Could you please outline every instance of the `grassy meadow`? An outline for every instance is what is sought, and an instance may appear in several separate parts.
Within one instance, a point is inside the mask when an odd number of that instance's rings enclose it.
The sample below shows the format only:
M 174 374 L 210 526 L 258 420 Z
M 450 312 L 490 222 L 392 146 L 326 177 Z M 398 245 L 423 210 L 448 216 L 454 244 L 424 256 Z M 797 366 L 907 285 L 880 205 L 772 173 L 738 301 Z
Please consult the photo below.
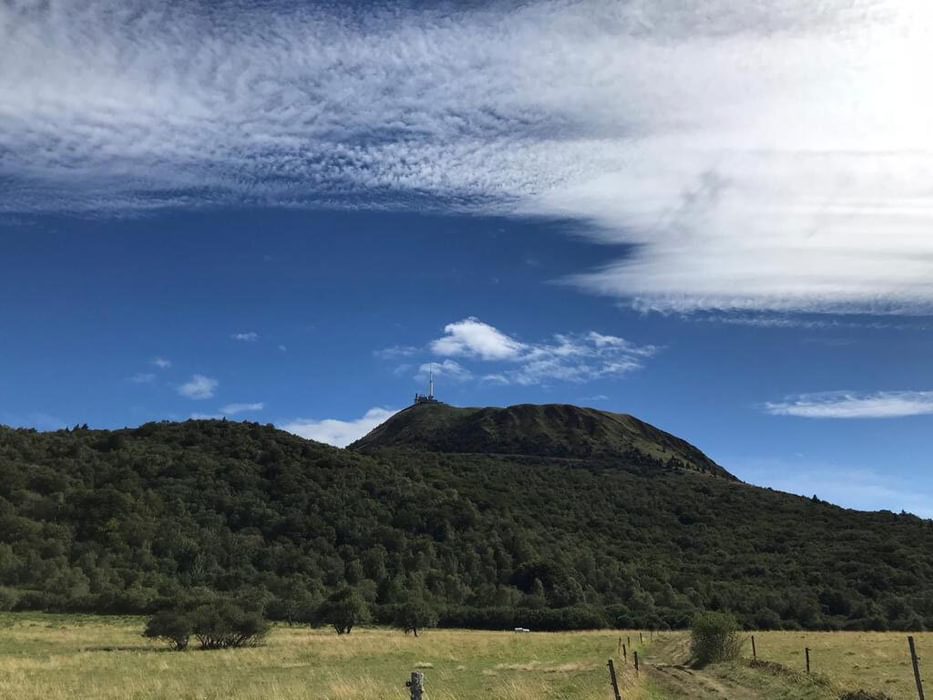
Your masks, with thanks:
M 259 700 L 407 700 L 406 680 L 412 670 L 424 670 L 429 700 L 503 700 L 612 699 L 605 660 L 616 654 L 619 635 L 637 640 L 638 632 L 606 631 L 526 634 L 456 630 L 429 630 L 417 638 L 389 629 L 359 629 L 341 638 L 329 630 L 277 625 L 261 647 L 234 650 L 174 652 L 141 637 L 142 618 L 33 614 L 0 614 L 0 697 L 27 700 L 70 700 L 77 697 L 110 700 L 169 698 L 176 700 L 238 699 Z M 642 647 L 643 673 L 636 679 L 631 667 L 618 662 L 625 700 L 656 700 L 687 698 L 777 698 L 822 700 L 836 698 L 846 689 L 878 690 L 897 700 L 916 698 L 905 633 L 837 633 L 763 632 L 755 634 L 759 659 L 777 663 L 799 673 L 778 672 L 740 662 L 697 671 L 684 666 L 688 641 L 686 633 L 671 633 Z M 933 633 L 915 634 L 921 658 L 933 659 Z M 813 678 L 803 678 L 804 647 L 810 647 Z M 923 671 L 929 692 L 933 692 L 933 674 Z M 748 643 L 744 655 L 752 656 Z
M 172 652 L 141 637 L 142 618 L 9 614 L 0 616 L 0 697 L 21 700 L 71 700 L 78 697 L 111 700 L 170 698 L 174 700 L 226 698 L 257 700 L 388 700 L 409 698 L 405 683 L 414 669 L 424 671 L 429 700 L 470 700 L 492 698 L 507 700 L 542 700 L 552 698 L 611 698 L 606 661 L 616 651 L 619 632 L 530 633 L 430 630 L 416 638 L 388 629 L 359 629 L 339 638 L 333 631 L 277 625 L 261 647 L 235 650 Z M 625 698 L 647 698 L 629 670 L 623 679 L 628 691 Z
M 767 632 L 754 634 L 759 659 L 776 662 L 799 671 L 805 670 L 804 647 L 810 647 L 811 671 L 822 674 L 842 687 L 870 689 L 883 692 L 898 700 L 915 700 L 917 696 L 907 643 L 907 632 L 847 632 L 825 633 L 799 632 Z M 933 697 L 933 633 L 913 633 L 919 658 L 928 661 L 921 669 L 927 695 Z M 751 647 L 747 644 L 745 648 L 746 655 L 751 656 Z

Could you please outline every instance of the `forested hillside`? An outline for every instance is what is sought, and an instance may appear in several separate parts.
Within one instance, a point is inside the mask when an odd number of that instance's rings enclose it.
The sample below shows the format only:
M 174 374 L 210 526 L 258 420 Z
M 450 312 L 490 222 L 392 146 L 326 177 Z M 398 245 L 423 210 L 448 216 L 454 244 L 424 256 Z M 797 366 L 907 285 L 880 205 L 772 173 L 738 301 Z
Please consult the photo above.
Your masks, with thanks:
M 747 626 L 835 628 L 933 627 L 933 523 L 904 514 L 860 513 L 650 461 L 504 456 L 384 449 L 367 454 L 327 447 L 257 424 L 191 421 L 153 424 L 114 432 L 81 429 L 48 433 L 0 428 L 0 603 L 20 609 L 79 610 L 122 613 L 151 611 L 190 591 L 218 591 L 261 601 L 270 617 L 303 619 L 330 593 L 349 585 L 383 618 L 392 607 L 416 594 L 441 610 L 441 624 L 486 627 L 532 626 L 538 629 L 595 625 L 680 626 L 699 608 L 732 610 Z

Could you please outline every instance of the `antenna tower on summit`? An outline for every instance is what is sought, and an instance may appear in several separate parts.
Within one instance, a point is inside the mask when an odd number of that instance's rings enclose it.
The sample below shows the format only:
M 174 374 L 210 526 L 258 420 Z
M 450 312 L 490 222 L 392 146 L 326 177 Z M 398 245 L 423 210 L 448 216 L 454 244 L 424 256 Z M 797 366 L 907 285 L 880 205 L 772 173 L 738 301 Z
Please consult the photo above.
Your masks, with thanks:
M 433 367 L 429 369 L 429 390 L 427 395 L 416 393 L 415 396 L 414 404 L 433 403 L 439 403 L 435 397 L 434 392 L 435 386 L 434 382 Z

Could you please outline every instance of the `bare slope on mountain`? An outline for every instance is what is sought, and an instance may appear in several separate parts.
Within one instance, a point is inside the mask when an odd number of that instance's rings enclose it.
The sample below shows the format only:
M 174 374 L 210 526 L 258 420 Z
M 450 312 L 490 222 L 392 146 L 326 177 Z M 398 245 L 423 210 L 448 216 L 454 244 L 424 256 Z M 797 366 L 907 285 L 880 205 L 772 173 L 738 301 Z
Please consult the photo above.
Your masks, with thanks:
M 384 448 L 404 448 L 434 452 L 521 455 L 634 463 L 654 463 L 660 467 L 678 467 L 728 478 L 734 477 L 691 444 L 632 416 L 561 404 L 537 405 L 525 404 L 502 408 L 461 408 L 438 403 L 415 405 L 397 414 L 352 445 L 351 449 L 367 452 Z

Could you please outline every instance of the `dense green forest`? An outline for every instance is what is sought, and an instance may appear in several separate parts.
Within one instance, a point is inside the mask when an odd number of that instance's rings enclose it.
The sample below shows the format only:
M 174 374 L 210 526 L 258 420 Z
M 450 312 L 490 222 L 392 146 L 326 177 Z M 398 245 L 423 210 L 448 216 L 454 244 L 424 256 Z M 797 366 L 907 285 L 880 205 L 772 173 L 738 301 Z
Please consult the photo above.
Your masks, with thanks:
M 367 443 L 364 452 L 327 447 L 262 425 L 219 421 L 150 424 L 119 431 L 70 430 L 48 433 L 0 428 L 0 607 L 115 613 L 149 613 L 189 596 L 221 593 L 251 600 L 274 619 L 309 620 L 331 594 L 349 590 L 368 605 L 375 621 L 391 621 L 400 606 L 416 598 L 436 609 L 440 625 L 548 629 L 612 625 L 648 627 L 684 626 L 698 609 L 727 610 L 748 626 L 768 628 L 933 628 L 933 523 L 905 514 L 856 512 L 710 475 L 638 450 L 588 458 L 440 452 Z

